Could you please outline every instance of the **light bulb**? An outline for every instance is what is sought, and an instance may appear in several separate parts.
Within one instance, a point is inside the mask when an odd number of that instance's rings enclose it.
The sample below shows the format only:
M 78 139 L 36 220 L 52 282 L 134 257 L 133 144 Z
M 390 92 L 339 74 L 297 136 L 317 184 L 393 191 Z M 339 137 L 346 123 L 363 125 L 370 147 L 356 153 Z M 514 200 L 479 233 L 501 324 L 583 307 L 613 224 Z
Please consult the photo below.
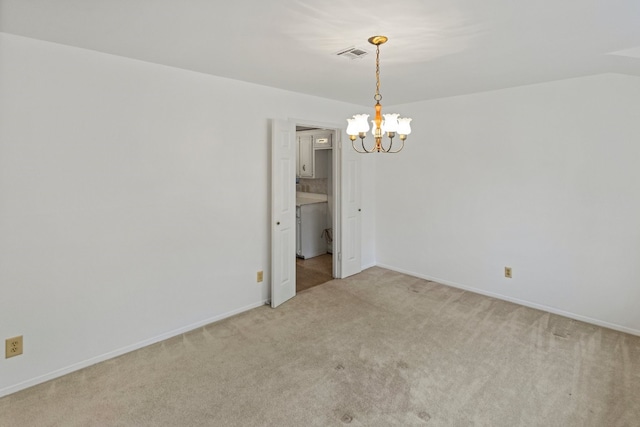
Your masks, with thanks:
M 372 127 L 371 128 L 371 132 L 372 136 L 376 137 L 376 125 L 375 120 L 371 120 Z
M 394 113 L 392 114 L 385 114 L 383 115 L 385 119 L 384 122 L 383 131 L 386 132 L 396 132 L 399 126 L 398 119 L 399 114 Z
M 398 121 L 398 128 L 397 133 L 401 135 L 408 135 L 412 132 L 411 131 L 410 123 L 412 119 L 410 118 L 399 118 Z
M 346 133 L 351 136 L 356 136 L 358 135 L 357 124 L 357 120 L 354 118 L 350 118 L 352 119 L 347 119 L 348 124 L 347 128 Z
M 356 128 L 359 133 L 364 133 L 368 132 L 369 128 L 369 125 L 367 120 L 369 116 L 368 114 L 359 114 L 354 116 L 357 122 L 357 128 Z

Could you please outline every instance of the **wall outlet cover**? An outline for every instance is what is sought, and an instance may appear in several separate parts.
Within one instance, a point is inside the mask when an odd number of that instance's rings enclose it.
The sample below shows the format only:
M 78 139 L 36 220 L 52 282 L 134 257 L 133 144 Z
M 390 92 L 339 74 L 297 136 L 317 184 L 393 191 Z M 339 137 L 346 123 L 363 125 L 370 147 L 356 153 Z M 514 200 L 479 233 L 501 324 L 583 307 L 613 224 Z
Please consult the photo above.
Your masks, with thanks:
M 512 278 L 512 268 L 510 267 L 505 267 L 504 272 L 506 278 Z
M 19 336 L 11 338 L 5 340 L 5 357 L 8 358 L 20 355 L 23 353 L 23 336 Z

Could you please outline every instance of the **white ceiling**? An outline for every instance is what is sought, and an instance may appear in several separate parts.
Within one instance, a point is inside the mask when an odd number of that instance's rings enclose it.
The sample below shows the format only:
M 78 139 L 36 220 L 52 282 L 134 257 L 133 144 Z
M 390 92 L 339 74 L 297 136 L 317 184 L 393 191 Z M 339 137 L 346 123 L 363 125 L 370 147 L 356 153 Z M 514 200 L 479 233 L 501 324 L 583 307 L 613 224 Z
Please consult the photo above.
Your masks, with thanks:
M 640 75 L 640 57 L 609 53 L 639 49 L 640 45 L 640 0 L 276 0 L 0 0 L 0 31 L 108 53 L 363 105 L 372 105 L 375 86 L 375 55 L 367 40 L 370 35 L 383 34 L 389 36 L 389 42 L 381 47 L 381 92 L 387 105 L 609 72 Z M 334 56 L 335 52 L 351 45 L 373 52 L 362 59 L 351 60 Z

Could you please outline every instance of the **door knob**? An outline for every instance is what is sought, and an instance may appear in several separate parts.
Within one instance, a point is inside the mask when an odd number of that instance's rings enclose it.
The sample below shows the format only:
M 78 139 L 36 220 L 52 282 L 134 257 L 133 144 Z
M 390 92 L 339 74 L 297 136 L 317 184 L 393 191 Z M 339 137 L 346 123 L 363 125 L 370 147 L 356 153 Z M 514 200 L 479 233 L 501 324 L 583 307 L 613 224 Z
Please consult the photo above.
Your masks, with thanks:
M 276 225 L 280 225 L 280 224 L 279 220 L 276 224 Z

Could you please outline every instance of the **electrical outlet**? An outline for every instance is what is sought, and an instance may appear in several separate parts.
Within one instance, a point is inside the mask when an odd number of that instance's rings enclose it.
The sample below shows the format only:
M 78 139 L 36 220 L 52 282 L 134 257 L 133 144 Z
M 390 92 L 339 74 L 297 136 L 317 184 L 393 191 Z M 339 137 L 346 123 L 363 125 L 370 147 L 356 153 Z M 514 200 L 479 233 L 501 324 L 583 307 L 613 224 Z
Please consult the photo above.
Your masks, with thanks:
M 6 358 L 17 356 L 23 354 L 23 336 L 19 336 L 7 339 L 6 339 L 5 343 L 6 353 Z
M 505 267 L 504 270 L 504 274 L 506 278 L 512 278 L 512 268 L 510 267 Z
M 257 274 L 257 282 L 259 283 L 263 281 L 263 271 L 258 271 Z

